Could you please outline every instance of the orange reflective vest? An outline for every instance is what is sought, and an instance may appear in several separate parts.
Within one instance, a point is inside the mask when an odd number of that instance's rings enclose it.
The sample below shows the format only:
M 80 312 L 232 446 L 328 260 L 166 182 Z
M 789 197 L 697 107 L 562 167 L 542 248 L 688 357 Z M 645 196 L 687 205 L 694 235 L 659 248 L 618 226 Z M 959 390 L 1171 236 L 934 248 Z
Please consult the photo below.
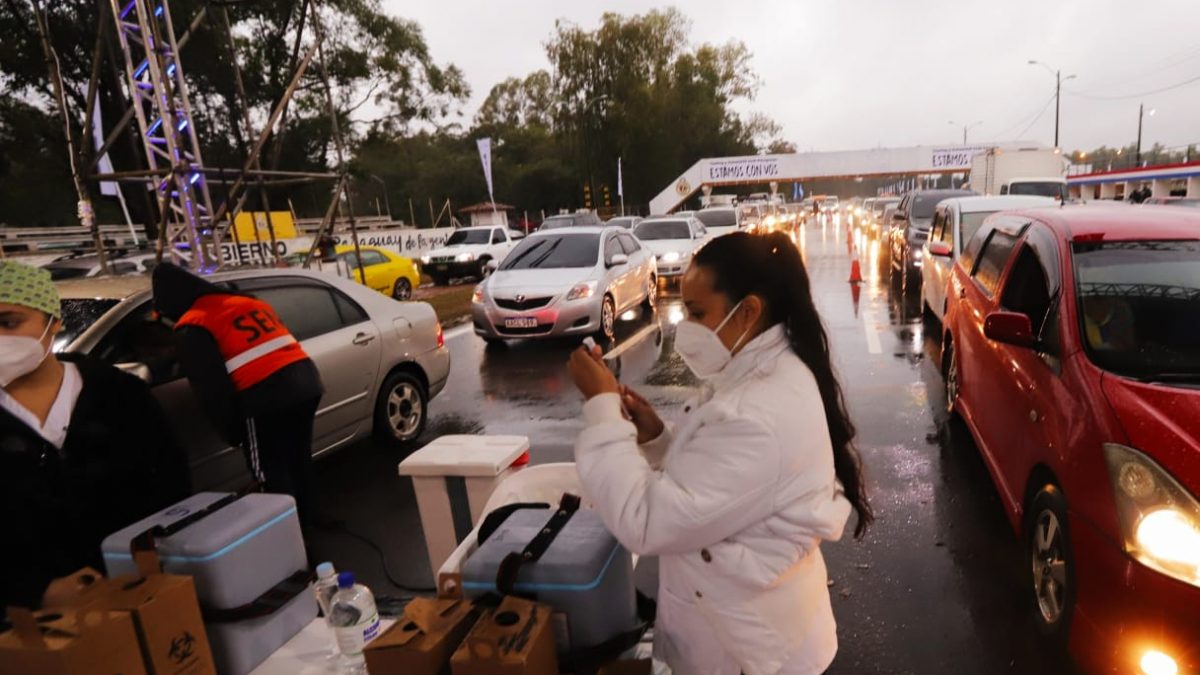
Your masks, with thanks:
M 214 338 L 236 390 L 240 392 L 262 381 L 285 366 L 308 358 L 300 345 L 268 304 L 254 298 L 234 295 L 213 294 L 200 297 L 177 323 L 177 327 L 196 326 L 209 332 Z

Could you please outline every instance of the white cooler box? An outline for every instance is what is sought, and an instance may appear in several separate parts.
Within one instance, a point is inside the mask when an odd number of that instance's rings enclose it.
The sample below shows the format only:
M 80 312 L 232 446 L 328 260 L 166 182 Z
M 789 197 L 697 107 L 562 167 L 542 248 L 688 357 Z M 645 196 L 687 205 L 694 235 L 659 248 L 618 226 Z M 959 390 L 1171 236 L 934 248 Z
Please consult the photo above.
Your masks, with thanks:
M 137 575 L 130 544 L 140 535 L 157 526 L 164 528 L 153 538 L 165 573 L 193 576 L 218 671 L 223 675 L 246 675 L 318 616 L 318 607 L 306 579 L 307 559 L 293 497 L 276 494 L 249 494 L 237 499 L 233 494 L 206 492 L 194 496 L 107 537 L 101 546 L 108 576 Z M 280 606 L 278 598 L 296 590 L 299 584 L 304 589 Z M 255 617 L 230 620 L 247 613 Z

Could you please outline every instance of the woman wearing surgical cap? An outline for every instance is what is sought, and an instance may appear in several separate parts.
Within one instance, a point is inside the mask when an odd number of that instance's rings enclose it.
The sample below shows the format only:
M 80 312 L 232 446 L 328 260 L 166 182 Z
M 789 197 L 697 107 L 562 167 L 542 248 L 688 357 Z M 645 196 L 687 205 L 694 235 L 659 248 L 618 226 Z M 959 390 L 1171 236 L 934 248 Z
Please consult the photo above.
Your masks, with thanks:
M 190 489 L 186 460 L 159 405 L 141 380 L 97 361 L 53 354 L 52 343 L 61 326 L 61 301 L 48 272 L 18 262 L 0 261 L 0 515 L 0 536 L 5 552 L 0 558 L 0 605 L 38 606 L 50 582 L 86 566 L 101 568 L 100 544 L 104 537 L 188 496 Z

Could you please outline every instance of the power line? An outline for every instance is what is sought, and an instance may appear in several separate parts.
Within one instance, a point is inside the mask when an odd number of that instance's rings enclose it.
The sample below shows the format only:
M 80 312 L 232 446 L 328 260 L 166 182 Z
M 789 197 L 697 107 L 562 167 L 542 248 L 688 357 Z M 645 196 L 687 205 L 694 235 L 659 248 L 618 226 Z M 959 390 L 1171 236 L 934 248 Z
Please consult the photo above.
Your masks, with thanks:
M 1051 102 L 1053 102 L 1056 97 L 1052 97 L 1034 119 L 1029 124 L 1026 128 L 1017 135 L 1018 140 L 1021 138 L 1039 121 L 1049 108 Z
M 1144 92 L 1126 95 L 1113 96 L 1095 95 L 1074 91 L 1069 89 L 1065 90 L 1068 94 L 1080 97 L 1097 100 L 1122 100 L 1139 98 L 1172 90 L 1200 81 L 1200 75 L 1199 75 L 1184 81 L 1164 87 Z
M 1000 138 L 1024 124 L 1031 118 L 1027 116 L 1021 118 L 1018 122 L 998 133 L 990 137 L 993 140 Z M 1039 119 L 1054 99 L 1054 95 L 1051 95 L 1040 111 L 1033 114 Z

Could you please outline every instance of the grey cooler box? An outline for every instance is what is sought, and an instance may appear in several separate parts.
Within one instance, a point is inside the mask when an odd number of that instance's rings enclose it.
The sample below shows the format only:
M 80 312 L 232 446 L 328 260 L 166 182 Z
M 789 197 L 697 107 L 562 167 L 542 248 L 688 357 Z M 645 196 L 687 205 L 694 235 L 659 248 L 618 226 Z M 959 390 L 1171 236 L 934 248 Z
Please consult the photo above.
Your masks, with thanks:
M 565 625 L 557 624 L 558 651 L 562 652 L 597 646 L 639 626 L 631 556 L 605 527 L 598 514 L 589 510 L 579 510 L 569 519 L 538 561 L 521 565 L 513 588 L 514 594 L 551 606 L 565 617 Z M 521 509 L 511 513 L 466 561 L 462 568 L 463 590 L 470 599 L 498 591 L 496 580 L 501 562 L 511 553 L 520 553 L 546 525 L 554 509 Z
M 109 577 L 138 574 L 131 552 L 131 541 L 154 526 L 170 526 L 190 517 L 196 520 L 168 537 L 156 538 L 157 551 L 165 573 L 193 576 L 200 604 L 207 610 L 229 610 L 246 606 L 308 565 L 294 500 L 290 496 L 275 494 L 249 494 L 235 499 L 225 493 L 204 492 L 198 494 L 107 537 L 102 544 L 104 561 Z M 206 617 L 206 627 L 219 673 L 223 675 L 246 675 L 318 616 L 314 594 L 304 590 L 269 615 L 232 622 L 211 622 Z M 196 514 L 224 499 L 227 503 L 199 518 Z

